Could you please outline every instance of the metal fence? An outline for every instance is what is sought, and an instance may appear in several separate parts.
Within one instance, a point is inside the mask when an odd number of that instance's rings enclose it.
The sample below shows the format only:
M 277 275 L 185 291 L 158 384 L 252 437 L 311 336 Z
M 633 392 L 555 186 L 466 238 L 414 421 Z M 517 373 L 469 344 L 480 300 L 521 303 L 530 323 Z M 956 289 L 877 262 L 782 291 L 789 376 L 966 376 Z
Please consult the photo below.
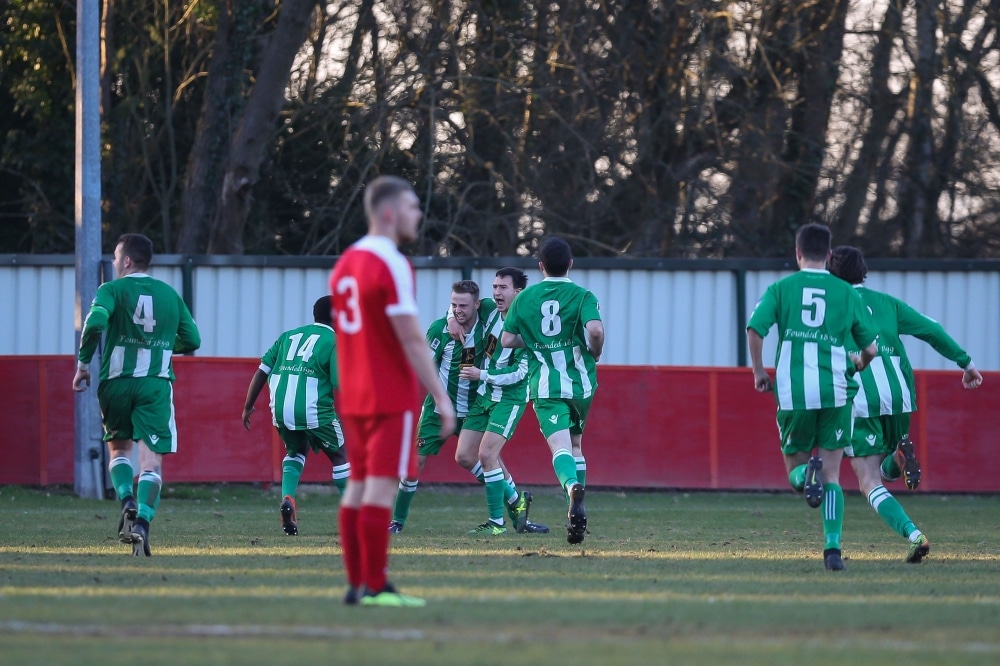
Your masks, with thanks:
M 739 366 L 748 363 L 743 330 L 750 311 L 768 284 L 796 269 L 790 260 L 762 260 L 577 259 L 569 277 L 598 295 L 608 338 L 602 363 L 616 365 L 687 366 Z M 335 257 L 206 256 L 164 255 L 156 257 L 149 273 L 173 286 L 189 303 L 203 336 L 201 356 L 258 357 L 282 331 L 310 321 L 313 301 L 328 291 L 327 279 Z M 895 295 L 942 324 L 984 370 L 1000 370 L 1000 260 L 870 260 L 869 286 Z M 0 255 L 0 355 L 58 355 L 74 353 L 75 272 L 73 255 Z M 488 297 L 496 268 L 512 264 L 527 270 L 531 284 L 541 277 L 532 258 L 459 257 L 441 258 L 412 258 L 416 270 L 418 302 L 424 327 L 446 313 L 452 281 L 474 278 Z M 955 367 L 927 345 L 915 340 L 905 342 L 914 367 L 922 369 L 948 369 Z M 765 359 L 774 358 L 774 332 L 765 342 Z M 111 278 L 110 257 L 104 258 L 102 274 Z

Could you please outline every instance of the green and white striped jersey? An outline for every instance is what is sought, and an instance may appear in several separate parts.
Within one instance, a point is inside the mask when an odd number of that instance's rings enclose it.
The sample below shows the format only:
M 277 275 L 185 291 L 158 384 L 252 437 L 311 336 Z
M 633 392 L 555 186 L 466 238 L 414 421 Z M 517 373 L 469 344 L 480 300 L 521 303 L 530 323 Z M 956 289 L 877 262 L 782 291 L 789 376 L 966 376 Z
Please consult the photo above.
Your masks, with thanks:
M 319 322 L 284 332 L 262 357 L 259 368 L 267 375 L 273 424 L 292 430 L 308 430 L 327 425 L 338 419 L 334 409 L 333 388 L 337 377 L 336 336 L 331 327 Z
M 529 354 L 529 398 L 556 398 L 579 399 L 592 397 L 597 387 L 596 361 L 588 349 L 585 328 L 586 322 L 600 320 L 599 305 L 596 295 L 565 277 L 548 277 L 540 282 L 526 288 L 515 297 L 504 321 L 503 330 L 512 334 L 520 335 Z
M 503 328 L 504 321 L 499 310 L 495 308 L 486 319 L 484 327 L 486 332 L 485 356 L 478 391 L 479 395 L 488 395 L 491 402 L 499 402 L 503 399 L 508 401 L 527 402 L 528 352 L 524 349 L 503 348 L 500 344 L 500 338 Z
M 470 332 L 466 334 L 464 345 L 450 337 L 447 326 L 447 317 L 442 317 L 431 324 L 426 333 L 426 338 L 440 380 L 452 401 L 459 419 L 466 416 L 472 400 L 475 396 L 479 382 L 459 378 L 460 369 L 464 367 L 479 367 L 486 347 L 486 331 L 484 326 L 483 313 L 489 314 L 493 311 L 484 302 L 479 309 L 476 323 Z M 434 409 L 434 401 L 429 394 L 424 401 L 425 408 Z
M 174 353 L 186 353 L 196 350 L 201 344 L 200 334 L 187 306 L 172 287 L 143 273 L 134 273 L 100 285 L 83 327 L 78 360 L 84 363 L 90 363 L 100 342 L 102 332 L 107 332 L 99 379 L 103 381 L 120 377 L 159 377 L 174 380 L 171 358 Z
M 911 335 L 928 343 L 940 354 L 964 369 L 971 361 L 971 357 L 948 335 L 940 324 L 895 297 L 857 285 L 856 289 L 878 328 L 878 354 L 867 369 L 858 375 L 860 387 L 854 401 L 854 416 L 861 418 L 908 413 L 917 410 L 914 374 L 900 335 Z M 851 352 L 857 347 L 849 346 Z
M 801 410 L 844 406 L 854 395 L 857 389 L 854 366 L 847 354 L 848 345 L 854 349 L 865 348 L 874 341 L 878 333 L 870 315 L 854 288 L 825 270 L 803 269 L 770 285 L 754 309 L 747 326 L 764 338 L 772 326 L 778 325 L 778 342 L 775 366 L 775 392 L 779 408 Z

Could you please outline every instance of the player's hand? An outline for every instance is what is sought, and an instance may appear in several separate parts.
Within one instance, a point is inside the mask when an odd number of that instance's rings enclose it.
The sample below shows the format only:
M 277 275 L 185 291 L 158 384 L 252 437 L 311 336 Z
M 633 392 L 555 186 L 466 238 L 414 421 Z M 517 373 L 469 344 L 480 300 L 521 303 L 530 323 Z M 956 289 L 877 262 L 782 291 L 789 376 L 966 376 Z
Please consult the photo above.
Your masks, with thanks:
M 255 410 L 254 406 L 249 408 L 244 408 L 242 414 L 242 418 L 243 424 L 246 430 L 250 432 L 251 426 L 251 415 Z
M 481 378 L 481 373 L 480 369 L 474 366 L 460 368 L 459 375 L 460 378 L 472 381 L 479 381 Z
M 980 372 L 976 368 L 971 368 L 964 371 L 962 380 L 963 386 L 967 389 L 976 389 L 982 384 L 983 378 Z
M 755 389 L 760 392 L 767 392 L 772 390 L 772 380 L 766 371 L 762 369 L 754 369 L 754 377 Z
M 447 328 L 449 336 L 453 339 L 463 344 L 465 340 L 465 331 L 461 324 L 459 324 L 456 318 L 449 318 L 447 321 Z
M 73 381 L 73 390 L 76 392 L 82 392 L 87 390 L 91 382 L 91 375 L 88 368 L 82 368 L 78 366 Z
M 435 400 L 436 410 L 440 418 L 441 424 L 440 434 L 442 438 L 446 438 L 450 436 L 455 432 L 457 424 L 457 419 L 455 410 L 450 399 L 446 397 L 443 401 Z

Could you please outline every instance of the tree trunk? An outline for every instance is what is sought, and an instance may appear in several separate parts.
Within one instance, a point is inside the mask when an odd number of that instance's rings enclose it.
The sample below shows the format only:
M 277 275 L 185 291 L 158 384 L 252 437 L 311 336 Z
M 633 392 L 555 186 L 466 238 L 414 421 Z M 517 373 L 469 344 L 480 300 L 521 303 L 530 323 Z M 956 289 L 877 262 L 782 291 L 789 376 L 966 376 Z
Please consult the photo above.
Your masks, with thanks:
M 243 234 L 252 197 L 252 191 L 259 178 L 260 166 L 266 150 L 272 143 L 279 113 L 285 101 L 285 92 L 294 58 L 304 42 L 311 14 L 317 0 L 287 0 L 282 6 L 277 26 L 261 56 L 257 78 L 231 143 L 222 184 L 221 198 L 214 220 L 208 252 L 219 254 L 243 254 Z

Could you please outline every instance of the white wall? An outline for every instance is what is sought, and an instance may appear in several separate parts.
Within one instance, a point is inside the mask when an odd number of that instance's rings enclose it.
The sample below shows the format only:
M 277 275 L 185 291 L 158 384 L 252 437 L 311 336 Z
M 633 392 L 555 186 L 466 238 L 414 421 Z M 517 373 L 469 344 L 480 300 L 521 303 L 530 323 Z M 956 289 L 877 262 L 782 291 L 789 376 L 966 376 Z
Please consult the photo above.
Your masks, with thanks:
M 607 333 L 607 344 L 602 363 L 620 365 L 737 366 L 739 347 L 745 345 L 737 314 L 737 279 L 732 270 L 587 269 L 573 269 L 570 277 L 597 294 Z M 259 357 L 282 331 L 311 321 L 312 303 L 327 290 L 329 267 L 211 266 L 193 268 L 192 289 L 195 317 L 204 338 L 200 356 Z M 897 296 L 938 321 L 969 352 L 980 369 L 1000 371 L 1000 272 L 929 272 L 871 272 L 867 285 Z M 74 354 L 75 271 L 72 265 L 0 266 L 0 355 Z M 418 301 L 424 328 L 447 311 L 451 284 L 462 277 L 459 268 L 416 268 Z M 915 368 L 948 369 L 954 367 L 923 342 L 909 338 L 905 344 Z M 746 318 L 769 283 L 788 273 L 783 271 L 751 271 L 746 274 Z M 182 269 L 177 266 L 154 267 L 150 273 L 182 291 Z M 495 268 L 474 268 L 472 275 L 486 296 L 490 295 Z M 765 340 L 765 359 L 774 359 L 774 331 Z M 530 285 L 542 277 L 535 269 L 527 269 Z

